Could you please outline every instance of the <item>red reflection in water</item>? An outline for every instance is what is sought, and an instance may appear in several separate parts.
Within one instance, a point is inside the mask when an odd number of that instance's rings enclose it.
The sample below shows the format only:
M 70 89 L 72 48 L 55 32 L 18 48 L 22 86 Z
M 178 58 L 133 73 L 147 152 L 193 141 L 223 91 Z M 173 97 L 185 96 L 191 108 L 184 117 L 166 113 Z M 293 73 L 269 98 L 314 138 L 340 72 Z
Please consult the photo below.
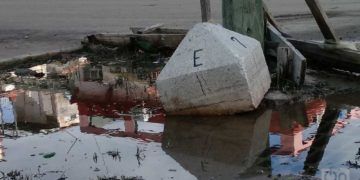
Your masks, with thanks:
M 124 118 L 124 124 L 125 130 L 123 131 L 119 130 L 113 131 L 115 130 L 108 130 L 108 129 L 91 126 L 90 116 L 81 115 L 83 116 L 80 116 L 80 128 L 81 132 L 99 135 L 105 135 L 103 134 L 109 135 L 115 137 L 129 137 L 144 140 L 142 141 L 148 142 L 152 141 L 161 143 L 160 142 L 162 141 L 162 137 L 163 133 L 158 133 L 140 132 L 138 131 L 136 126 L 136 122 L 132 117 L 126 116 Z
M 134 113 L 130 113 L 136 109 L 141 111 L 137 114 L 146 116 L 145 123 L 159 123 L 164 124 L 165 120 L 165 114 L 158 99 L 154 96 L 156 92 L 154 88 L 150 87 L 139 92 L 144 97 L 144 92 L 148 98 L 142 99 L 129 95 L 125 89 L 114 89 L 111 87 L 102 86 L 102 88 L 95 88 L 100 85 L 97 83 L 82 83 L 84 82 L 78 84 L 77 88 L 71 99 L 71 103 L 77 103 L 80 117 L 80 126 L 81 132 L 96 134 L 98 135 L 105 134 L 116 137 L 130 137 L 140 139 L 146 141 L 150 141 L 161 142 L 162 138 L 162 133 L 138 132 Z M 125 130 L 124 131 L 118 130 L 108 130 L 104 128 L 95 127 L 91 125 L 91 117 L 98 116 L 109 118 L 123 118 Z M 137 94 L 135 91 L 130 92 Z M 146 110 L 146 112 L 142 111 Z
M 281 116 L 284 115 L 277 111 L 273 112 L 271 121 L 270 126 L 270 132 L 279 134 L 280 138 L 280 148 L 273 150 L 272 154 L 277 155 L 290 155 L 297 156 L 297 155 L 311 146 L 314 140 L 314 137 L 310 137 L 305 140 L 303 136 L 303 131 L 307 128 L 312 124 L 320 121 L 325 112 L 326 106 L 326 101 L 321 99 L 317 99 L 309 102 L 305 103 L 306 121 L 301 123 L 301 119 L 305 117 L 295 117 L 299 119 L 281 119 Z M 333 130 L 332 134 L 335 135 L 348 124 L 348 121 L 353 120 L 360 119 L 360 108 L 354 108 L 349 111 L 347 115 L 344 119 L 338 119 Z M 283 120 L 287 121 L 291 121 L 291 127 L 287 128 L 282 126 Z
M 296 119 L 289 119 L 291 122 L 291 127 L 287 128 L 281 127 L 281 116 L 284 115 L 279 112 L 274 111 L 272 117 L 270 125 L 270 132 L 274 133 L 278 133 L 280 136 L 281 144 L 280 148 L 273 151 L 273 155 L 292 155 L 296 156 L 307 148 L 313 143 L 314 137 L 307 139 L 303 140 L 303 131 L 311 124 L 317 121 L 324 113 L 326 106 L 325 100 L 318 99 L 306 103 L 305 105 L 306 117 L 298 117 L 301 118 L 305 118 L 306 122 L 301 123 Z
M 4 138 L 0 137 L 0 162 L 4 160 L 5 154 L 5 153 L 2 143 L 3 139 Z

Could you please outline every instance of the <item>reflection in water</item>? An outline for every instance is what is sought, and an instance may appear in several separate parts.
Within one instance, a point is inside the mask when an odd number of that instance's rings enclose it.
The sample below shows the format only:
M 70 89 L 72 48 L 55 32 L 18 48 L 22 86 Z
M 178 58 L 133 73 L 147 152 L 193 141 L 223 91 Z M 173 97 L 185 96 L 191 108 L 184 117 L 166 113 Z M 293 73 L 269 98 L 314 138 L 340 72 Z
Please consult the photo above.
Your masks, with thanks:
M 281 108 L 273 113 L 270 128 L 270 132 L 274 134 L 271 136 L 280 136 L 280 143 L 272 145 L 273 155 L 290 155 L 297 156 L 303 151 L 310 147 L 314 139 L 314 137 L 308 133 L 313 130 L 312 128 L 308 129 L 310 127 L 314 125 L 321 120 L 327 103 L 323 100 L 313 100 L 305 104 L 301 103 L 288 107 Z
M 354 134 L 353 129 L 359 127 L 357 112 L 358 107 L 353 107 L 349 106 L 345 107 L 338 103 L 337 108 L 330 108 L 334 105 L 327 105 L 326 100 L 313 100 L 303 104 L 297 104 L 274 112 L 270 127 L 270 142 L 272 153 L 272 160 L 273 174 L 291 174 L 295 173 L 304 174 L 315 176 L 319 176 L 319 170 L 322 168 L 344 167 L 346 159 L 354 147 L 353 141 L 345 144 L 343 139 L 354 140 L 356 137 L 356 133 Z M 338 145 L 349 147 L 339 152 Z M 334 152 L 336 156 L 328 155 Z M 349 131 L 349 134 L 344 133 L 345 130 Z M 284 115 L 287 118 L 279 118 Z M 351 172 L 357 174 L 360 172 Z
M 5 100 L 11 101 L 11 103 L 0 103 L 5 106 L 8 104 L 16 111 L 1 113 L 6 115 L 6 121 L 14 121 L 15 118 L 10 115 L 17 116 L 17 121 L 21 127 L 22 124 L 33 125 L 33 128 L 42 128 L 67 127 L 73 124 L 79 123 L 79 116 L 95 116 L 117 118 L 130 116 L 135 119 L 139 118 L 148 121 L 164 123 L 164 114 L 153 83 L 161 69 L 162 64 L 153 65 L 148 67 L 138 62 L 128 61 L 122 61 L 116 64 L 110 66 L 102 65 L 93 65 L 85 58 L 80 58 L 77 60 L 71 61 L 65 64 L 55 63 L 41 65 L 30 68 L 31 72 L 45 74 L 40 80 L 35 77 L 17 73 L 22 72 L 27 70 L 16 70 L 12 77 L 15 82 L 20 82 L 18 90 L 11 91 L 6 94 Z M 55 90 L 60 87 L 66 87 L 65 89 Z M 0 108 L 4 111 L 10 108 Z M 36 87 L 32 87 L 35 83 Z
M 43 127 L 52 128 L 59 127 L 61 128 L 70 126 L 70 125 L 79 123 L 79 119 L 77 110 L 76 105 L 71 105 L 64 92 L 44 91 L 29 91 L 25 90 L 25 91 L 18 92 L 14 104 L 17 116 L 17 122 L 20 124 L 33 124 L 38 127 Z
M 305 174 L 314 175 L 315 175 L 316 172 L 318 168 L 319 164 L 322 159 L 324 155 L 324 152 L 331 137 L 333 133 L 333 130 L 338 119 L 340 111 L 336 109 L 327 108 L 324 115 L 322 120 L 319 126 L 316 134 L 315 139 L 309 151 L 306 159 L 304 165 Z
M 142 140 L 146 142 L 152 141 L 157 142 L 161 142 L 162 134 L 163 124 L 147 122 L 139 122 L 130 117 L 125 115 L 124 120 L 116 120 L 116 126 L 112 127 L 113 126 L 107 127 L 105 126 L 109 123 L 114 122 L 114 120 L 110 120 L 105 118 L 100 117 L 96 117 L 80 116 L 80 128 L 81 132 L 86 133 L 100 135 L 104 135 L 104 134 L 115 137 L 130 137 Z M 139 123 L 140 123 L 143 129 L 139 129 Z
M 3 97 L 1 102 L 2 106 L 5 106 L 9 109 L 5 112 L 3 107 L 2 110 L 4 119 L 8 119 L 3 123 L 8 124 L 12 124 L 16 123 L 16 127 L 23 129 L 35 130 L 67 127 L 71 125 L 79 123 L 78 113 L 76 105 L 71 105 L 64 92 L 58 92 L 43 90 L 17 90 L 8 95 L 8 97 Z
M 271 114 L 271 111 L 267 111 L 248 114 L 240 116 L 214 117 L 168 117 L 165 127 L 164 138 L 162 146 L 165 152 L 166 152 L 192 174 L 201 179 L 230 179 L 239 178 L 240 175 L 249 174 L 256 175 L 256 170 L 263 170 L 265 167 L 257 167 L 259 157 L 268 146 L 268 133 Z M 269 161 L 266 157 L 263 161 Z
M 61 177 L 72 179 L 90 179 L 96 177 L 118 177 L 125 176 L 151 179 L 236 179 L 265 177 L 269 175 L 304 174 L 319 176 L 319 168 L 348 167 L 355 176 L 360 174 L 353 165 L 357 163 L 358 145 L 358 132 L 360 125 L 360 107 L 355 99 L 348 104 L 338 97 L 330 97 L 329 100 L 317 99 L 268 110 L 259 110 L 235 116 L 217 117 L 167 117 L 158 98 L 154 83 L 162 65 L 154 65 L 145 67 L 146 63 L 120 61 L 110 64 L 93 64 L 84 58 L 64 64 L 55 63 L 38 66 L 30 69 L 43 77 L 13 76 L 17 89 L 0 95 L 1 130 L 0 143 L 0 170 L 6 172 L 16 170 L 30 177 L 41 177 L 45 179 L 57 179 Z M 52 158 L 44 159 L 43 154 L 54 154 Z M 339 104 L 334 112 L 328 107 Z
M 4 138 L 0 137 L 0 162 L 4 161 L 5 151 L 4 153 L 3 141 L 2 143 L 3 139 Z
M 70 86 L 73 90 L 72 103 L 77 103 L 81 115 L 93 116 L 98 115 L 117 118 L 126 115 L 131 115 L 142 116 L 145 121 L 154 120 L 162 117 L 156 117 L 162 109 L 153 82 L 153 74 L 157 74 L 157 68 L 144 70 L 144 67 L 140 67 L 133 65 L 118 65 L 107 66 L 101 65 L 92 66 L 88 64 L 83 66 L 76 71 L 69 73 Z
M 84 132 L 98 135 L 103 134 L 119 137 L 131 137 L 141 139 L 145 141 L 150 141 L 161 142 L 163 124 L 165 120 L 164 113 L 153 86 L 150 80 L 139 75 L 131 72 L 136 70 L 130 70 L 125 67 L 95 66 L 93 67 L 86 66 L 71 74 L 74 92 L 71 99 L 71 103 L 76 103 L 79 111 L 81 132 Z M 116 128 L 114 129 L 107 129 L 102 126 L 114 120 L 123 122 L 122 125 L 123 129 Z M 143 130 L 138 127 L 145 124 L 147 128 L 154 126 L 162 129 L 155 131 Z

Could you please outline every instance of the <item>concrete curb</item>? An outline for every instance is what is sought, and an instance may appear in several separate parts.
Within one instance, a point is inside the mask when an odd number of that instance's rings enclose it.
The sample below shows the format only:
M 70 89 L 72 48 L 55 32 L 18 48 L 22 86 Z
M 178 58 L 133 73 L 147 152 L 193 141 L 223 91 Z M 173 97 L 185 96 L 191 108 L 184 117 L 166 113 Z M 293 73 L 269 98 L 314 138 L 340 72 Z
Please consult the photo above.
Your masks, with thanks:
M 35 63 L 44 63 L 48 61 L 48 60 L 56 57 L 63 53 L 72 53 L 80 51 L 84 49 L 84 48 L 81 44 L 80 46 L 73 48 L 66 49 L 54 51 L 49 52 L 40 54 L 30 55 L 25 56 L 21 57 L 12 58 L 1 60 L 0 61 L 0 71 L 3 70 L 8 69 L 12 69 L 15 67 L 24 66 L 28 64 Z

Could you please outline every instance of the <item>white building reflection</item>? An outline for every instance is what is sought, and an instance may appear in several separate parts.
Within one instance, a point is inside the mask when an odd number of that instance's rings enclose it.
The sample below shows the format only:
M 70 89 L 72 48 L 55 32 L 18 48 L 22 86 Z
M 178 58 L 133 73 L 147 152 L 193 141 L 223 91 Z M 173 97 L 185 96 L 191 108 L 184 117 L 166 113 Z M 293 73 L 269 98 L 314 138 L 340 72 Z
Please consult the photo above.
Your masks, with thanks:
M 7 97 L 2 97 L 0 105 L 2 114 L 2 118 L 5 124 L 17 123 L 18 124 L 35 124 L 41 127 L 58 128 L 68 127 L 68 126 L 79 123 L 78 109 L 76 104 L 70 104 L 69 99 L 63 92 L 57 92 L 49 90 L 18 90 L 7 94 Z

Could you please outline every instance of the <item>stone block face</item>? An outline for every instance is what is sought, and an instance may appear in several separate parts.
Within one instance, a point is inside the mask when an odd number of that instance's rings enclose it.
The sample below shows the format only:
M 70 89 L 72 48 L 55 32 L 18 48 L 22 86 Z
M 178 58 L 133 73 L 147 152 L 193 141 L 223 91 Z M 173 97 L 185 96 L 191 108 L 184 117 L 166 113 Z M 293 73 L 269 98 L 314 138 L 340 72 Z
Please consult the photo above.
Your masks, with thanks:
M 231 114 L 254 110 L 259 104 L 270 87 L 271 80 L 260 43 L 254 39 L 225 29 L 219 25 L 215 25 L 210 23 L 200 23 L 190 30 L 160 74 L 156 82 L 161 101 L 164 105 L 165 110 L 170 114 L 193 115 L 216 115 Z

